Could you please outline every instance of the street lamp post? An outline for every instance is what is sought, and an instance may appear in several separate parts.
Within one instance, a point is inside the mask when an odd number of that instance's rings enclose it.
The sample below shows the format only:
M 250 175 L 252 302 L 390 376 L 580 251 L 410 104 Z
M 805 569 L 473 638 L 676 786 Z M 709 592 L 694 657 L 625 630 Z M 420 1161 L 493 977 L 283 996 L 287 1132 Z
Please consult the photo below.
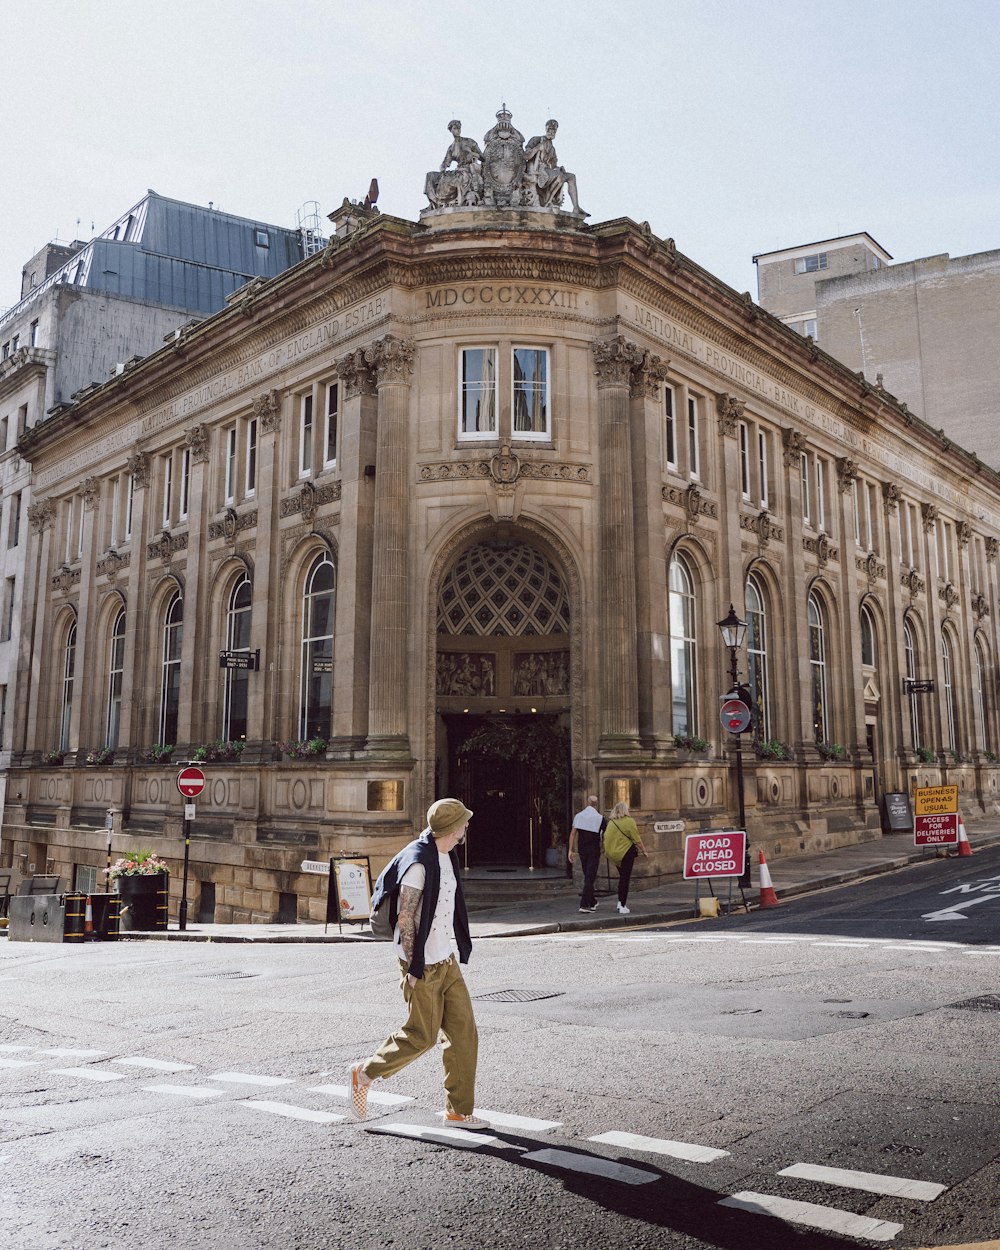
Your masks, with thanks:
M 737 652 L 742 646 L 746 635 L 747 623 L 738 617 L 731 602 L 727 617 L 717 623 L 724 645 L 728 648 L 730 656 L 730 674 L 732 685 L 732 697 L 741 698 L 738 676 Z M 741 740 L 741 732 L 732 733 L 735 745 L 737 785 L 740 829 L 746 831 L 743 764 Z M 741 887 L 744 883 L 749 884 L 749 840 L 747 840 L 747 850 Z

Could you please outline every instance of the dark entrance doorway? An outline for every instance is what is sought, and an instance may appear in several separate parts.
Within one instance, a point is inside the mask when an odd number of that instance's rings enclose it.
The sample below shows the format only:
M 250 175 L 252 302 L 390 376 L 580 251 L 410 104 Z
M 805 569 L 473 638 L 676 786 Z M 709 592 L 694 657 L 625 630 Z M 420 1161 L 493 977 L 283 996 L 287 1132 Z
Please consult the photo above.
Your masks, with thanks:
M 469 866 L 544 866 L 553 826 L 568 828 L 568 782 L 570 763 L 567 734 L 558 728 L 559 716 L 444 715 L 448 742 L 448 788 L 474 811 L 467 844 Z M 520 751 L 510 749 L 510 744 L 522 744 L 529 738 L 551 742 L 548 768 L 534 766 Z M 484 750 L 465 750 L 467 742 L 478 739 L 489 744 Z M 553 768 L 551 759 L 559 759 Z

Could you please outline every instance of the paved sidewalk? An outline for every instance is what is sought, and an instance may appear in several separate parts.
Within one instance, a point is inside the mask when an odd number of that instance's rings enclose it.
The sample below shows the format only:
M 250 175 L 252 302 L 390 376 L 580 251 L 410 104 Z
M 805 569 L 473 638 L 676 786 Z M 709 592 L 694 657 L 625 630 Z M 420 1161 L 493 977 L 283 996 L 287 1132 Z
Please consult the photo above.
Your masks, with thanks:
M 651 889 L 632 888 L 629 900 L 631 913 L 627 918 L 616 914 L 616 894 L 602 895 L 607 880 L 598 881 L 600 904 L 596 913 L 580 914 L 576 895 L 477 909 L 470 914 L 471 932 L 476 939 L 563 932 L 611 929 L 646 923 L 693 919 L 695 883 L 676 876 Z M 936 858 L 933 849 L 915 849 L 911 833 L 900 833 L 866 843 L 813 855 L 801 855 L 768 862 L 776 892 L 782 901 L 813 891 L 897 870 L 915 862 Z M 224 942 L 305 943 L 374 941 L 367 926 L 345 925 L 342 933 L 332 923 L 325 934 L 323 924 L 192 924 L 182 933 L 173 928 L 165 933 L 122 933 L 123 940 L 175 940 Z M 1000 844 L 1000 819 L 980 824 L 969 834 L 974 853 L 979 848 Z M 758 863 L 752 862 L 754 887 L 745 893 L 752 907 L 757 901 Z M 729 884 L 720 882 L 716 891 L 724 896 Z M 733 886 L 734 903 L 742 906 L 738 890 Z

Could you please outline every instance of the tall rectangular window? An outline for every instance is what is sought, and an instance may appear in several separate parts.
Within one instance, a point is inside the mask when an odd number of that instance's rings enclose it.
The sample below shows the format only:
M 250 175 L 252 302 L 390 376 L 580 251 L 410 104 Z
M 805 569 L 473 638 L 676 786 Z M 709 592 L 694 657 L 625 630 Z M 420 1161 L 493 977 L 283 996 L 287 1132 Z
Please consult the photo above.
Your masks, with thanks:
M 246 435 L 245 472 L 244 492 L 246 496 L 252 496 L 255 492 L 256 483 L 258 422 L 256 418 L 252 418 L 247 422 Z
M 11 512 L 9 524 L 8 547 L 12 548 L 18 546 L 19 542 L 20 519 L 22 499 L 22 495 L 19 491 L 11 497 Z
M 665 450 L 667 468 L 677 470 L 677 446 L 675 422 L 675 398 L 673 388 L 668 385 L 664 389 Z
M 513 414 L 513 438 L 550 438 L 548 384 L 548 350 L 514 346 L 512 354 Z
M 762 509 L 769 509 L 769 473 L 768 450 L 768 432 L 757 429 L 757 464 L 759 480 L 759 503 Z
M 816 489 L 814 525 L 817 530 L 825 531 L 826 525 L 825 505 L 826 497 L 826 464 L 821 458 L 817 457 L 815 463 L 815 475 Z
M 299 439 L 299 477 L 308 476 L 312 470 L 313 422 L 313 394 L 309 393 L 301 397 L 300 404 Z
M 173 484 L 173 453 L 169 453 L 162 458 L 162 528 L 169 528 L 171 521 L 171 515 Z
M 803 519 L 806 524 L 812 524 L 811 491 L 811 476 L 809 458 L 805 452 L 800 454 L 801 494 Z
M 339 383 L 327 384 L 326 391 L 324 446 L 324 467 L 332 467 L 337 463 L 339 424 Z
M 11 639 L 14 617 L 14 606 L 16 586 L 16 580 L 13 576 L 5 580 L 5 592 L 2 627 L 2 640 L 6 641 Z
M 117 476 L 111 480 L 111 500 L 109 536 L 109 546 L 113 548 L 118 541 L 120 521 L 121 487 L 121 478 Z
M 225 432 L 225 504 L 231 504 L 235 501 L 237 461 L 237 431 L 235 426 L 231 426 Z
M 0 750 L 4 750 L 8 748 L 7 733 L 7 684 L 0 685 Z
M 698 398 L 694 396 L 688 396 L 688 438 L 689 472 L 692 479 L 700 479 L 699 423 L 698 418 Z
M 483 438 L 495 434 L 497 429 L 497 353 L 495 347 L 463 348 L 461 355 L 459 434 L 461 438 Z
M 39 321 L 36 319 L 30 323 L 29 336 L 29 346 L 34 347 L 38 345 L 38 331 Z
M 191 453 L 190 448 L 184 448 L 181 457 L 181 465 L 179 511 L 179 519 L 186 520 L 189 513 L 190 479 Z
M 134 515 L 135 491 L 135 480 L 134 475 L 129 474 L 127 478 L 126 491 L 125 523 L 124 536 L 125 539 L 130 539 L 132 535 Z
M 740 421 L 739 427 L 740 478 L 741 482 L 741 493 L 744 500 L 749 501 L 751 497 L 750 464 L 750 432 L 746 422 Z

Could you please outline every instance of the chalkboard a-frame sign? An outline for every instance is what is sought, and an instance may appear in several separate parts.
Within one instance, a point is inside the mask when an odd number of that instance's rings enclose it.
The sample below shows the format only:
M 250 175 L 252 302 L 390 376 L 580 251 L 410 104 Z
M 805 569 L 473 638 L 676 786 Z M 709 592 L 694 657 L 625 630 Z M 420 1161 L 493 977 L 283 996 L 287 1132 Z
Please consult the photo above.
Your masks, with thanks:
M 890 832 L 903 831 L 910 831 L 913 827 L 909 796 L 906 792 L 886 792 L 883 796 L 883 828 Z

